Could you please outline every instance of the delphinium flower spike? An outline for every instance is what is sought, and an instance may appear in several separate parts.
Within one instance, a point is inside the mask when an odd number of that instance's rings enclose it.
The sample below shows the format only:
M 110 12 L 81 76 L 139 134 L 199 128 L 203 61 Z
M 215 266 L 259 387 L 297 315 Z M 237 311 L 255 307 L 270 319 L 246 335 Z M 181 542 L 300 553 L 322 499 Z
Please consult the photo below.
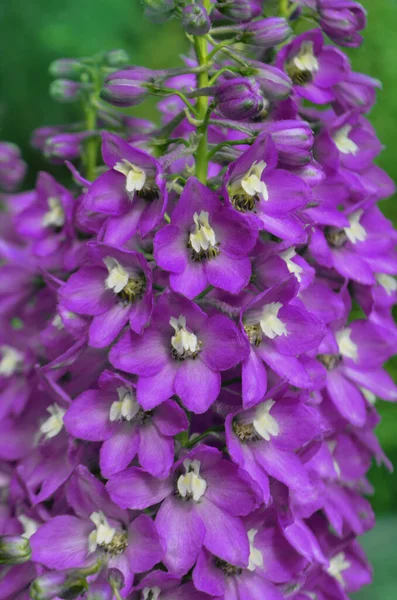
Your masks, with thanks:
M 397 347 L 397 331 L 390 313 L 397 296 L 396 233 L 377 203 L 394 192 L 394 184 L 374 162 L 383 147 L 366 117 L 374 103 L 380 82 L 353 70 L 341 47 L 359 47 L 366 11 L 352 0 L 280 0 L 274 10 L 263 0 L 143 0 L 144 14 L 158 24 L 176 18 L 192 47 L 179 68 L 132 66 L 123 50 L 104 51 L 93 57 L 59 59 L 50 66 L 52 98 L 81 106 L 80 119 L 72 124 L 38 128 L 31 141 L 55 165 L 65 163 L 71 175 L 69 183 L 45 172 L 38 174 L 35 189 L 16 193 L 26 168 L 18 149 L 10 143 L 0 143 L 1 234 L 0 254 L 0 600 L 53 600 L 77 598 L 94 600 L 343 600 L 371 580 L 371 568 L 356 538 L 374 525 L 374 515 L 365 495 L 372 490 L 366 476 L 373 460 L 391 467 L 376 438 L 376 397 L 396 402 L 397 389 L 383 366 Z M 132 116 L 130 108 L 156 98 L 160 118 L 156 123 Z M 301 24 L 315 21 L 316 27 L 298 34 Z M 361 308 L 362 318 L 352 318 L 352 303 Z

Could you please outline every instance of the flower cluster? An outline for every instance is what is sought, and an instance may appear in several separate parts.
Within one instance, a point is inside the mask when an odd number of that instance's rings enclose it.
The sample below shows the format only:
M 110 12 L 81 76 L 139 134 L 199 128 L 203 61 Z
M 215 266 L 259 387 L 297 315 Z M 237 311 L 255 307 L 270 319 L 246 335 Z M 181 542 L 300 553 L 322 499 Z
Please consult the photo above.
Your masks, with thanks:
M 390 467 L 373 431 L 379 421 L 374 399 L 397 400 L 397 389 L 382 366 L 397 346 L 397 331 L 390 313 L 397 294 L 397 234 L 378 208 L 378 202 L 394 193 L 394 184 L 374 162 L 382 148 L 366 116 L 373 105 L 379 82 L 352 70 L 347 56 L 333 44 L 358 47 L 365 22 L 364 8 L 352 0 L 280 0 L 277 15 L 259 0 L 210 1 L 144 0 L 146 14 L 158 23 L 177 17 L 195 48 L 180 68 L 157 71 L 131 65 L 121 50 L 86 59 L 62 59 L 53 64 L 51 92 L 57 100 L 84 104 L 84 122 L 35 131 L 32 144 L 57 164 L 66 162 L 74 182 L 67 188 L 46 172 L 39 173 L 35 189 L 13 194 L 26 169 L 18 151 L 12 144 L 0 144 L 0 187 L 4 190 L 0 248 L 0 600 L 81 598 L 87 600 L 343 600 L 371 580 L 371 568 L 355 538 L 373 526 L 374 516 L 365 495 L 372 491 L 366 475 L 373 459 Z M 157 98 L 162 125 L 124 115 L 119 108 L 141 104 L 149 95 Z M 302 15 L 318 22 L 318 28 L 298 34 Z

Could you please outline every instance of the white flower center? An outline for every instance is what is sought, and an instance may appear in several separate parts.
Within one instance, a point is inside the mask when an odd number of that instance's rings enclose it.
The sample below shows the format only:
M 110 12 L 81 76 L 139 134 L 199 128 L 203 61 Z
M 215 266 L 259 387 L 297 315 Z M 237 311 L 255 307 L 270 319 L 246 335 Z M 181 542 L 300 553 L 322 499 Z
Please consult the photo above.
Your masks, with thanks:
M 287 331 L 286 326 L 278 317 L 278 312 L 283 307 L 282 303 L 276 302 L 275 303 L 271 303 L 265 306 L 262 311 L 260 321 L 260 326 L 263 332 L 268 338 L 273 339 L 278 336 L 287 335 Z
M 375 405 L 377 398 L 376 394 L 375 394 L 371 391 L 365 388 L 361 387 L 359 389 L 365 398 L 370 404 Z
M 111 422 L 124 420 L 131 421 L 136 415 L 139 411 L 140 407 L 133 394 L 132 390 L 126 387 L 117 388 L 118 397 L 118 401 L 113 402 L 110 408 L 109 418 Z
M 266 441 L 270 441 L 271 437 L 277 437 L 280 432 L 280 428 L 277 421 L 270 413 L 271 408 L 273 407 L 275 403 L 273 400 L 269 399 L 259 405 L 256 410 L 254 419 L 253 424 L 255 431 Z
M 340 354 L 345 357 L 352 359 L 353 361 L 357 361 L 358 355 L 358 348 L 356 344 L 351 340 L 351 328 L 346 328 L 339 330 L 336 334 L 336 339 L 338 346 Z
M 159 600 L 161 591 L 162 590 L 158 587 L 149 588 L 145 587 L 143 590 L 142 595 L 142 600 Z
M 377 283 L 383 287 L 389 296 L 393 294 L 397 289 L 397 280 L 392 276 L 387 274 L 381 273 L 376 273 L 375 276 Z
M 244 191 L 250 196 L 254 196 L 258 193 L 262 197 L 264 201 L 267 201 L 269 198 L 268 190 L 265 182 L 261 181 L 261 177 L 263 172 L 267 165 L 265 161 L 260 161 L 258 162 L 254 162 L 249 171 L 245 174 L 241 180 L 241 186 Z
M 338 149 L 342 154 L 351 154 L 356 155 L 359 149 L 357 145 L 354 141 L 349 138 L 349 135 L 352 129 L 351 125 L 347 124 L 342 127 L 334 133 L 332 137 L 334 142 Z
M 262 553 L 254 546 L 254 541 L 255 537 L 259 530 L 253 529 L 248 530 L 248 535 L 250 546 L 250 551 L 248 569 L 250 571 L 255 571 L 256 568 L 263 568 L 264 564 L 263 557 Z
M 62 320 L 62 318 L 60 314 L 56 314 L 53 318 L 51 322 L 54 327 L 60 331 L 63 329 L 64 329 L 64 324 Z
M 289 272 L 295 275 L 299 283 L 301 280 L 301 274 L 303 271 L 302 267 L 291 260 L 296 256 L 295 248 L 290 248 L 280 254 L 280 258 L 285 262 Z
M 51 227 L 49 226 L 58 227 L 62 227 L 65 222 L 65 213 L 61 201 L 56 197 L 49 197 L 48 202 L 49 210 L 44 214 L 43 218 L 42 223 L 44 227 Z
M 104 514 L 100 512 L 93 512 L 90 516 L 90 520 L 94 523 L 96 528 L 89 534 L 88 543 L 89 549 L 89 553 L 94 553 L 98 546 L 105 546 L 110 544 L 116 534 L 116 529 L 110 526 Z
M 184 459 L 183 464 L 186 472 L 178 478 L 177 487 L 180 496 L 185 499 L 192 499 L 197 502 L 199 501 L 206 491 L 207 485 L 206 481 L 199 476 L 201 463 L 197 460 Z
M 0 347 L 1 358 L 0 363 L 0 376 L 7 377 L 11 376 L 18 370 L 22 367 L 23 363 L 23 354 L 14 348 L 8 345 L 4 345 Z
M 195 212 L 193 217 L 194 221 L 194 231 L 190 233 L 189 238 L 190 243 L 193 249 L 198 253 L 202 250 L 207 251 L 210 247 L 215 247 L 217 242 L 214 230 L 209 224 L 209 213 L 205 211 L 201 211 L 199 215 Z
M 20 522 L 24 529 L 24 533 L 22 535 L 23 538 L 29 539 L 36 532 L 39 527 L 39 523 L 33 519 L 30 518 L 25 515 L 22 514 L 17 517 L 19 522 Z
M 118 162 L 114 165 L 113 169 L 123 174 L 126 178 L 126 191 L 129 193 L 133 193 L 136 191 L 141 191 L 144 186 L 146 182 L 147 176 L 144 170 L 128 161 L 127 159 L 122 159 L 122 161 Z
M 345 583 L 343 578 L 342 573 L 347 570 L 351 567 L 351 563 L 347 560 L 344 552 L 340 552 L 333 557 L 330 561 L 329 567 L 327 568 L 327 572 L 333 577 L 344 587 Z
M 302 42 L 302 44 L 298 53 L 292 60 L 292 62 L 299 71 L 308 72 L 312 73 L 319 70 L 319 64 L 317 59 L 314 54 L 313 43 L 309 41 Z
M 112 257 L 107 257 L 103 259 L 103 260 L 108 270 L 108 276 L 105 281 L 105 285 L 106 289 L 113 290 L 115 294 L 119 294 L 121 292 L 126 288 L 130 281 L 139 280 L 139 273 L 134 273 L 130 270 L 127 271 L 117 260 Z
M 173 348 L 180 357 L 187 353 L 195 354 L 199 348 L 199 342 L 197 336 L 186 329 L 186 318 L 181 314 L 177 320 L 174 316 L 170 318 L 170 324 L 176 332 L 171 339 L 171 344 Z
M 56 403 L 47 407 L 47 411 L 51 416 L 45 420 L 39 428 L 40 434 L 44 435 L 46 439 L 51 439 L 59 434 L 63 427 L 63 418 L 66 411 L 57 404 Z
M 344 228 L 345 233 L 350 242 L 354 244 L 358 241 L 363 242 L 367 238 L 367 233 L 363 226 L 359 222 L 364 211 L 360 210 L 351 214 L 348 218 L 350 225 L 349 227 Z

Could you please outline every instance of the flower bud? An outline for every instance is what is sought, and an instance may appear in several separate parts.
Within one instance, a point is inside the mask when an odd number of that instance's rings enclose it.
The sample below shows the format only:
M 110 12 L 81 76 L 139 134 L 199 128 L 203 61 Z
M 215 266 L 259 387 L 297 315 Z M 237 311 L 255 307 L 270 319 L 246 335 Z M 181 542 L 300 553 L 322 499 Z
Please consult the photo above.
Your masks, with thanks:
M 24 563 L 30 560 L 31 556 L 31 550 L 29 540 L 19 535 L 5 535 L 0 537 L 0 565 L 15 565 Z
M 81 597 L 82 593 L 87 590 L 88 586 L 85 577 L 78 573 L 70 570 L 64 571 L 54 571 L 48 572 L 40 576 L 33 581 L 30 587 L 30 597 L 34 600 L 51 600 L 55 597 L 71 600 Z
M 221 13 L 221 15 L 229 19 L 238 23 L 249 21 L 253 17 L 252 8 L 249 0 L 235 0 L 227 2 L 223 0 L 218 0 L 216 6 L 217 10 Z
M 240 29 L 242 32 L 241 41 L 246 44 L 257 46 L 267 49 L 275 46 L 286 40 L 291 35 L 291 30 L 286 19 L 279 17 L 271 17 L 268 18 L 250 22 L 242 25 Z
M 239 120 L 252 118 L 258 116 L 264 108 L 264 99 L 262 95 L 258 84 L 253 79 L 243 78 L 236 78 L 232 80 L 226 80 L 218 85 L 215 92 L 215 98 L 218 104 L 220 113 L 226 118 Z
M 11 143 L 4 142 L 0 144 L 0 188 L 7 192 L 15 190 L 21 182 L 25 175 L 27 166 L 21 157 L 19 148 L 15 145 Z
M 294 167 L 298 167 L 308 163 L 311 159 L 311 151 L 314 139 L 312 130 L 309 124 L 302 120 L 287 120 L 276 121 L 262 124 L 262 129 L 271 135 L 279 154 L 279 159 L 282 164 Z
M 254 70 L 253 76 L 258 83 L 262 91 L 266 97 L 272 100 L 279 100 L 288 97 L 291 90 L 292 84 L 291 80 L 285 72 L 278 68 L 255 60 L 251 60 L 250 63 Z
M 115 49 L 105 53 L 104 60 L 107 66 L 111 67 L 118 68 L 126 66 L 129 62 L 129 57 L 126 51 L 122 49 Z
M 72 103 L 81 100 L 85 86 L 81 84 L 68 79 L 57 79 L 51 83 L 50 88 L 50 94 L 54 100 L 63 103 Z
M 202 5 L 197 4 L 186 6 L 183 10 L 181 20 L 184 30 L 188 33 L 192 35 L 204 35 L 209 32 L 211 26 L 211 22 L 206 10 Z
M 121 107 L 126 107 L 138 105 L 145 100 L 148 95 L 147 84 L 153 81 L 157 72 L 141 67 L 130 67 L 132 68 L 114 72 L 106 77 L 104 86 L 100 95 L 103 100 L 113 105 Z
M 362 41 L 362 36 L 357 33 L 364 28 L 366 24 L 366 11 L 359 3 L 349 0 L 319 0 L 318 5 L 318 10 L 320 18 L 320 24 L 323 30 L 332 41 L 342 46 L 349 47 L 358 47 Z
M 155 23 L 160 23 L 164 22 L 173 16 L 176 7 L 175 4 L 175 0 L 141 0 L 142 4 L 144 8 L 145 16 Z
M 79 61 L 75 59 L 65 59 L 67 58 L 54 61 L 50 64 L 49 71 L 50 75 L 56 78 L 79 79 L 82 74 L 86 69 L 85 65 Z
M 87 131 L 82 133 L 63 133 L 47 138 L 44 147 L 44 153 L 47 158 L 55 161 L 56 162 L 62 162 L 65 160 L 74 160 L 80 157 L 81 151 L 81 142 L 91 134 Z

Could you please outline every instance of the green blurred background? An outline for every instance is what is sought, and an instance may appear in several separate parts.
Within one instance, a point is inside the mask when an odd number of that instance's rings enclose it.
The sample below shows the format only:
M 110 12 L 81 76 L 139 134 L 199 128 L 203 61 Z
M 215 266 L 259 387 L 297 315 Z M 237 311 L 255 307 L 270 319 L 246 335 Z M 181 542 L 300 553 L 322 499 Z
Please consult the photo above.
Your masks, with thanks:
M 37 170 L 48 168 L 48 164 L 28 143 L 33 128 L 45 125 L 60 124 L 79 117 L 72 106 L 56 104 L 48 95 L 49 82 L 48 65 L 57 58 L 86 56 L 117 48 L 123 48 L 129 52 L 132 63 L 158 68 L 178 65 L 178 55 L 185 49 L 184 40 L 177 24 L 172 22 L 160 26 L 150 23 L 143 17 L 139 0 L 28 0 L 3 0 L 0 4 L 0 139 L 16 142 L 21 148 L 30 166 L 29 184 L 33 182 Z M 385 148 L 378 162 L 397 182 L 397 67 L 397 0 L 361 0 L 368 12 L 369 22 L 363 47 L 349 52 L 354 69 L 365 72 L 383 81 L 383 88 L 370 117 Z M 397 600 L 397 572 L 395 568 L 397 535 L 397 474 L 390 475 L 384 468 L 374 468 L 369 476 L 376 489 L 372 502 L 378 516 L 378 523 L 374 531 L 363 537 L 363 543 L 375 567 L 375 582 L 370 588 L 355 596 L 360 600 Z M 384 448 L 393 463 L 397 466 L 397 407 L 380 402 L 378 406 L 382 419 L 378 432 Z M 397 224 L 397 198 L 391 198 L 381 204 L 385 214 Z M 397 364 L 396 358 L 389 366 L 396 380 Z M 145 107 L 140 107 L 134 114 L 145 116 Z

